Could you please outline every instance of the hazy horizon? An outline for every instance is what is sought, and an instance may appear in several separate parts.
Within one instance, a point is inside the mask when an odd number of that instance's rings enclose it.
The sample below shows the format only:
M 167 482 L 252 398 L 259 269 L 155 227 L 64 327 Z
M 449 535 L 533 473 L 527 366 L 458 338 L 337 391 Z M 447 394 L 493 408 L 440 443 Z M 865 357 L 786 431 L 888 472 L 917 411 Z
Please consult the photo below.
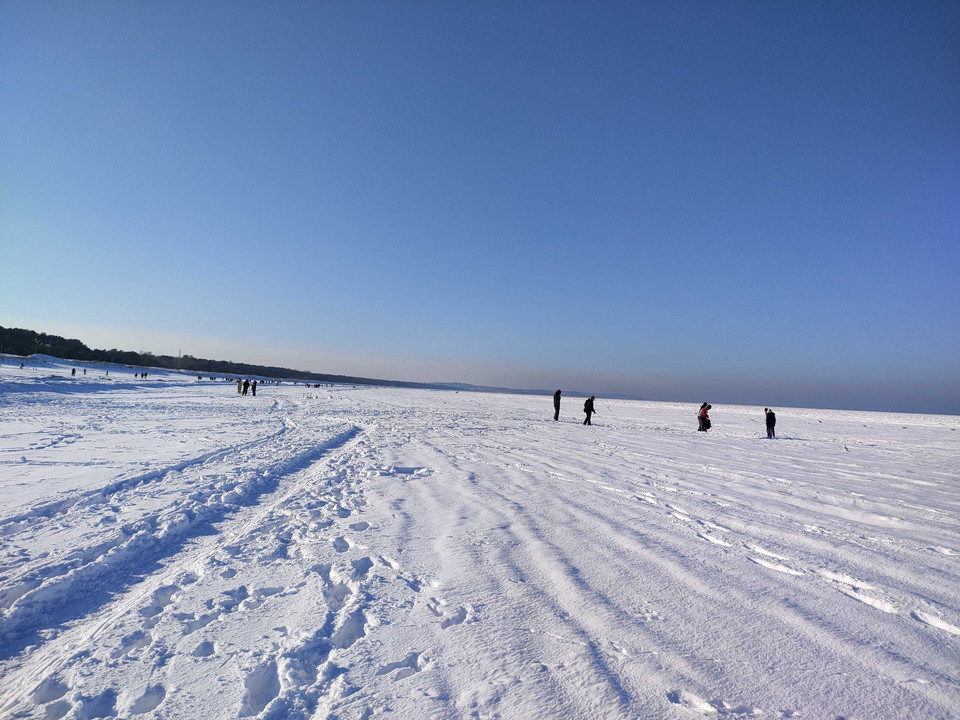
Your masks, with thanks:
M 724 404 L 957 415 L 948 399 L 923 396 L 919 387 L 904 387 L 885 404 L 872 404 L 870 398 L 876 391 L 867 379 L 861 385 L 843 388 L 820 382 L 799 383 L 793 388 L 768 381 L 754 381 L 740 386 L 721 379 L 713 389 L 710 378 L 681 383 L 675 379 L 649 378 L 646 384 L 638 385 L 634 378 L 601 377 L 556 369 L 545 371 L 529 368 L 484 366 L 474 362 L 470 376 L 443 375 L 467 367 L 463 362 L 423 361 L 411 358 L 389 360 L 355 357 L 312 351 L 306 348 L 257 347 L 255 341 L 223 338 L 210 338 L 172 333 L 154 333 L 121 328 L 74 326 L 47 322 L 44 327 L 16 323 L 0 316 L 0 327 L 14 327 L 79 340 L 90 348 L 111 349 L 176 356 L 180 353 L 199 358 L 287 368 L 293 370 L 395 381 L 446 384 L 458 383 L 515 390 L 541 390 L 550 394 L 558 387 L 565 392 L 628 397 L 650 401 Z M 508 378 L 526 378 L 528 382 L 510 383 Z M 544 382 L 545 377 L 559 382 Z

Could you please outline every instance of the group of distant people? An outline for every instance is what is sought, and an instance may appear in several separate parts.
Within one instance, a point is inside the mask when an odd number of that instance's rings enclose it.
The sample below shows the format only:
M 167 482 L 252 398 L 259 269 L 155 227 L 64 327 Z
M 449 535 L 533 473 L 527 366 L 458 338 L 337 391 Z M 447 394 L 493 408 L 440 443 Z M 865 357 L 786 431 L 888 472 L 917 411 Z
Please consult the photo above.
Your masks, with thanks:
M 256 397 L 257 385 L 257 381 L 253 380 L 252 382 L 247 379 L 242 380 L 238 377 L 237 382 L 238 395 L 247 396 L 248 392 L 252 390 L 252 396 Z
M 706 432 L 710 429 L 712 424 L 708 412 L 713 408 L 709 403 L 703 402 L 697 412 L 698 424 L 697 431 Z M 776 414 L 769 408 L 764 408 L 765 422 L 768 439 L 775 439 Z M 596 412 L 594 406 L 595 396 L 591 395 L 584 403 L 583 411 L 585 414 L 584 425 L 592 425 L 591 417 Z M 553 395 L 555 413 L 554 420 L 559 422 L 560 407 L 562 391 L 558 389 Z

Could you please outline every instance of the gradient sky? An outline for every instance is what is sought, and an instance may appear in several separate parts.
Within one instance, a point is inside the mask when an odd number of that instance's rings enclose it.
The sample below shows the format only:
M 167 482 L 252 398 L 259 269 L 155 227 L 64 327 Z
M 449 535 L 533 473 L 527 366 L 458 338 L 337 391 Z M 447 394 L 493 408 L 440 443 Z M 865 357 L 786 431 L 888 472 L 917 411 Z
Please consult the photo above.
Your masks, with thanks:
M 627 393 L 661 399 L 960 413 L 960 2 L 906 2 L 40 2 L 7 0 L 0 13 L 0 324 L 77 337 L 92 346 L 186 354 L 388 378 Z

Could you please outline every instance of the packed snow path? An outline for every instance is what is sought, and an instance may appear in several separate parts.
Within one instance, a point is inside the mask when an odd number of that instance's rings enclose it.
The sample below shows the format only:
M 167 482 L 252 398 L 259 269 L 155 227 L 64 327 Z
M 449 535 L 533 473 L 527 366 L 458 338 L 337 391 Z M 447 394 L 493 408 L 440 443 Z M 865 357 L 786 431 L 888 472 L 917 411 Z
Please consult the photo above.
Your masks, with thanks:
M 564 398 L 560 422 L 552 422 L 552 398 L 349 387 L 261 386 L 258 398 L 237 396 L 235 386 L 169 374 L 138 383 L 112 375 L 71 380 L 68 367 L 51 362 L 42 371 L 1 369 L 0 385 L 0 717 L 309 718 L 620 718 L 774 717 L 870 719 L 960 718 L 960 417 L 778 409 L 780 440 L 766 441 L 761 408 L 714 407 L 714 430 L 696 433 L 695 405 L 598 400 L 594 427 L 582 427 L 582 399 Z

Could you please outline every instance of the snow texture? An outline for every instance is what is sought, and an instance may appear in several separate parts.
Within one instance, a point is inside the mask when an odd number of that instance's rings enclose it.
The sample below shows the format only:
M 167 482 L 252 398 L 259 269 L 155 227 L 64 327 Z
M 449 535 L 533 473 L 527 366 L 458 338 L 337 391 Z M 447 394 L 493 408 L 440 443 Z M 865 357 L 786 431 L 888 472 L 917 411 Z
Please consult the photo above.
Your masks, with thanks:
M 238 397 L 235 384 L 155 369 L 142 381 L 129 369 L 36 357 L 4 359 L 0 377 L 0 718 L 343 718 L 754 718 L 960 718 L 960 421 L 959 417 L 778 408 L 778 440 L 766 440 L 762 408 L 714 406 L 710 433 L 697 433 L 694 404 L 599 400 L 593 427 L 582 426 L 581 399 L 564 399 L 560 422 L 553 422 L 552 398 L 349 386 L 260 385 L 257 397 Z

